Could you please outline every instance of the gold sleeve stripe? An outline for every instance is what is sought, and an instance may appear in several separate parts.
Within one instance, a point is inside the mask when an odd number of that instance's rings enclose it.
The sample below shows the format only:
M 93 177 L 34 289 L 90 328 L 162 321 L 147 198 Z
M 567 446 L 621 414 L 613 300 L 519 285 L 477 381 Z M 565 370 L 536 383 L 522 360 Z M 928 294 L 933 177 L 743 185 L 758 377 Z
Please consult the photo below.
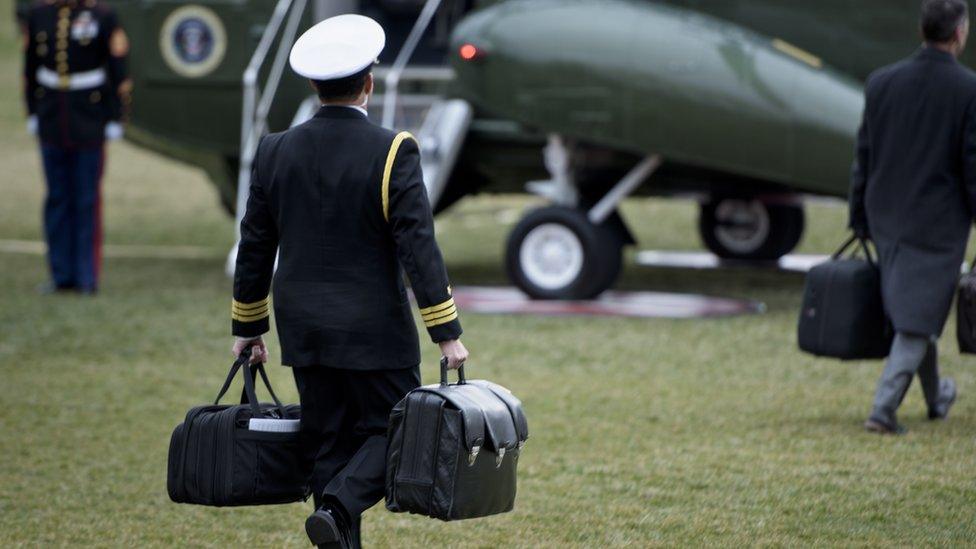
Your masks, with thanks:
M 254 322 L 266 318 L 270 316 L 270 310 L 266 310 L 254 315 L 243 315 L 236 313 L 232 313 L 232 319 L 241 322 Z
M 423 320 L 426 322 L 432 321 L 448 316 L 457 312 L 457 308 L 452 306 L 452 307 L 444 311 L 423 316 Z
M 450 315 L 446 317 L 431 321 L 425 323 L 425 327 L 429 328 L 448 323 L 458 318 L 458 314 L 456 310 Z
M 242 312 L 246 311 L 253 310 L 268 306 L 270 302 L 270 295 L 264 299 L 260 301 L 251 303 L 243 303 L 233 300 L 233 308 Z
M 242 303 L 232 299 L 232 319 L 241 322 L 253 322 L 267 318 L 270 314 L 270 295 L 264 299 L 253 303 Z
M 232 308 L 232 314 L 237 315 L 244 317 L 253 316 L 261 314 L 270 311 L 270 306 L 266 306 L 257 309 L 247 310 L 241 310 L 236 308 Z
M 454 305 L 454 299 L 453 297 L 442 303 L 437 305 L 433 305 L 424 309 L 420 309 L 420 314 L 425 315 L 442 311 Z
M 384 169 L 381 192 L 383 216 L 386 221 L 389 221 L 389 188 L 392 171 L 395 159 L 401 144 L 406 139 L 411 139 L 416 140 L 412 134 L 404 131 L 399 133 L 394 139 L 389 150 Z
M 443 311 L 454 305 L 454 301 L 452 297 L 446 301 L 436 305 L 425 308 L 420 309 L 420 313 L 423 315 L 429 315 L 427 314 Z

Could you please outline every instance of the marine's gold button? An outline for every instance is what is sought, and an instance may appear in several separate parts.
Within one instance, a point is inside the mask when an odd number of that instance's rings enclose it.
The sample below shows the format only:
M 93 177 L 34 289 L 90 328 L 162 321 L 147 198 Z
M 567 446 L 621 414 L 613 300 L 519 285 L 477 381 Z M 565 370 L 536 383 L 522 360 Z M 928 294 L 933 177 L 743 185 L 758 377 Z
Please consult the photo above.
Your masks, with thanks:
M 36 53 L 39 57 L 43 57 L 47 55 L 48 51 L 48 48 L 46 44 L 41 44 L 36 47 Z
M 67 61 L 68 55 L 66 51 L 58 51 L 55 57 L 56 61 L 60 62 L 64 63 L 63 62 Z
M 66 39 L 59 39 L 56 43 L 56 47 L 60 50 L 64 50 L 67 48 L 68 44 Z
M 66 74 L 67 73 L 69 68 L 67 63 L 66 62 L 62 62 L 57 65 L 57 71 L 62 74 Z
M 46 41 L 47 39 L 47 33 L 44 31 L 39 31 L 36 35 L 36 41 L 41 42 Z
M 101 95 L 100 91 L 96 90 L 90 94 L 90 102 L 94 104 L 100 103 L 101 99 Z

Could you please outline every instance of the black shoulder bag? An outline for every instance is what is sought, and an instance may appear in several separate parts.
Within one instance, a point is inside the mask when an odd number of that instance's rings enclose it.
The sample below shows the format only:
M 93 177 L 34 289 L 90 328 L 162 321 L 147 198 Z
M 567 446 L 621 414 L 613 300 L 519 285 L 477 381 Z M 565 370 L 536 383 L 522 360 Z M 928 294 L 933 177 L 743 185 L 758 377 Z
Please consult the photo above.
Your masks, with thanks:
M 803 300 L 798 323 L 798 343 L 801 350 L 818 356 L 838 358 L 847 360 L 884 358 L 888 355 L 894 333 L 883 306 L 880 273 L 876 260 L 865 240 L 852 236 L 834 253 L 831 259 L 812 268 L 807 274 Z M 859 242 L 866 258 L 862 259 L 846 252 L 855 242 Z
M 213 404 L 194 407 L 186 415 L 184 422 L 176 427 L 171 437 L 168 460 L 167 488 L 171 501 L 219 507 L 286 503 L 305 500 L 309 493 L 309 468 L 302 458 L 300 435 L 294 422 L 300 419 L 300 407 L 296 405 L 283 405 L 272 390 L 263 364 L 249 365 L 250 351 L 246 350 L 233 365 Z M 240 405 L 218 404 L 239 371 L 243 372 L 244 386 Z M 261 377 L 274 403 L 259 403 L 255 390 L 256 375 Z M 252 425 L 251 418 L 265 420 L 293 420 L 264 422 L 264 426 Z
M 976 354 L 976 275 L 971 267 L 969 272 L 961 276 L 957 295 L 956 311 L 957 315 L 957 338 L 960 354 Z

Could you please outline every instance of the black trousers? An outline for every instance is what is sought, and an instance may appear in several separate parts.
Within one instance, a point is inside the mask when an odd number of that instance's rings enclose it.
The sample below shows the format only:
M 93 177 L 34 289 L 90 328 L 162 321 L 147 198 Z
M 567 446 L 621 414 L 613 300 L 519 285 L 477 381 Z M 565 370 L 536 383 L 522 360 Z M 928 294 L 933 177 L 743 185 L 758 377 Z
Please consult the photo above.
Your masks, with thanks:
M 387 436 L 389 415 L 393 407 L 410 391 L 420 385 L 419 367 L 394 370 L 360 371 L 321 367 L 293 368 L 302 408 L 301 430 L 306 459 L 312 462 L 311 486 L 316 507 L 325 504 L 345 512 L 357 531 L 360 515 L 383 498 L 385 491 Z

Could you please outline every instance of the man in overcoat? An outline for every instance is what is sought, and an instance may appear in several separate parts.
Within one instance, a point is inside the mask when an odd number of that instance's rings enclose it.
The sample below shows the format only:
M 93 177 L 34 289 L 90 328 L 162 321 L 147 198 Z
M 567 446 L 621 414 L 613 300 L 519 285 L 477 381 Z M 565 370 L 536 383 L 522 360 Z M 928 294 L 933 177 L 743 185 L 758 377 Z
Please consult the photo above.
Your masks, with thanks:
M 858 135 L 850 198 L 850 224 L 856 234 L 873 239 L 879 254 L 884 305 L 897 333 L 879 383 L 866 429 L 882 433 L 904 433 L 895 416 L 915 374 L 919 376 L 930 419 L 944 419 L 957 396 L 954 381 L 938 375 L 936 342 L 946 321 L 957 284 L 976 205 L 976 75 L 956 60 L 965 47 L 970 27 L 966 0 L 923 0 L 921 14 L 922 47 L 911 57 L 873 73 L 867 81 L 865 115 Z

